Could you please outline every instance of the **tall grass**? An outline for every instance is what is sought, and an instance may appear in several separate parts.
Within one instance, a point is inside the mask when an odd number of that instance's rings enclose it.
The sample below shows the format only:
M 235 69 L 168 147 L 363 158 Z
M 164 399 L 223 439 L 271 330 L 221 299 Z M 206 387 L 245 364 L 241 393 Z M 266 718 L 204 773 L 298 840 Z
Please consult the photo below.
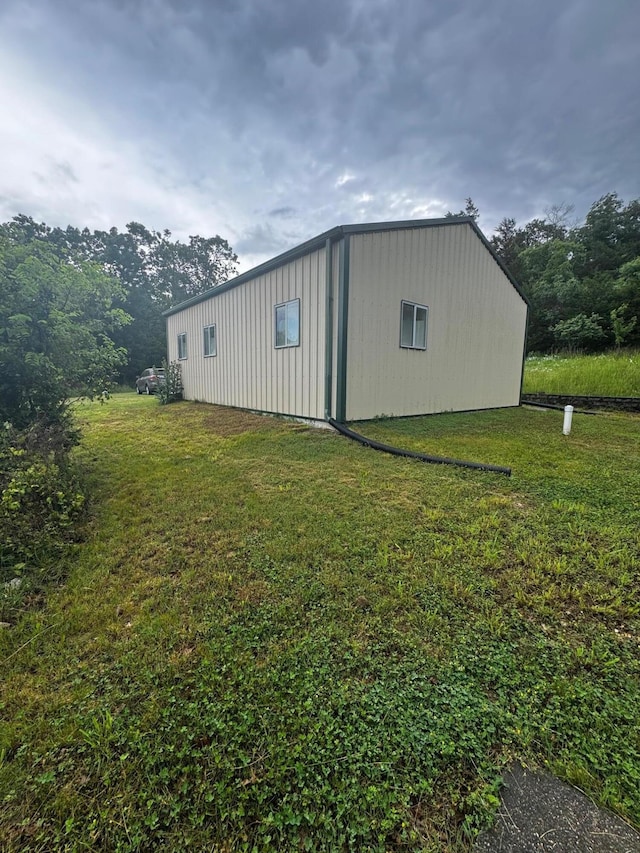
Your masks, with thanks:
M 551 394 L 568 394 L 640 397 L 640 350 L 622 350 L 596 355 L 550 355 L 529 357 L 525 362 L 524 393 L 544 392 Z

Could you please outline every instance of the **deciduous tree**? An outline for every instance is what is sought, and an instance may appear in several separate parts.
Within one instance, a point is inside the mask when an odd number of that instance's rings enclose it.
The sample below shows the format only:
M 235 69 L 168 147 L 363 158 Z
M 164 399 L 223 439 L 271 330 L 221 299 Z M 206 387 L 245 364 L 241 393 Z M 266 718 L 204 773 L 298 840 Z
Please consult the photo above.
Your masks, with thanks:
M 49 243 L 38 239 L 22 242 L 0 235 L 0 398 L 0 422 L 8 421 L 18 428 L 23 428 L 38 420 L 53 421 L 61 417 L 70 396 L 80 394 L 96 395 L 104 390 L 126 359 L 126 352 L 117 346 L 111 335 L 131 319 L 121 307 L 125 292 L 115 279 L 105 274 L 97 265 L 70 259 Z

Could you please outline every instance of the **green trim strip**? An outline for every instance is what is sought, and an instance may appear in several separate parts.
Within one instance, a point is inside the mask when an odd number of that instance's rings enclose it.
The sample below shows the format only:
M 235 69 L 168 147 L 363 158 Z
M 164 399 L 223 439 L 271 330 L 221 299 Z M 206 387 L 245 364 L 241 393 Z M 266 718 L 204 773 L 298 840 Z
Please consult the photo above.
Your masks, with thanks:
M 523 352 L 520 387 L 519 404 L 522 405 L 522 401 L 524 381 L 525 367 L 527 351 L 529 316 L 529 305 L 527 302 L 527 307 L 525 321 L 525 332 L 524 337 Z
M 291 249 L 233 278 L 202 293 L 192 297 L 164 311 L 163 316 L 170 316 L 186 308 L 215 297 L 227 291 L 254 279 L 259 276 L 274 270 L 289 262 L 312 252 L 322 249 L 328 236 L 337 239 L 343 235 L 340 225 Z
M 349 286 L 350 236 L 346 234 L 340 243 L 339 266 L 339 287 L 337 361 L 337 380 L 336 421 L 340 423 L 346 422 L 347 369 L 348 316 Z
M 234 278 L 203 293 L 192 297 L 183 302 L 172 307 L 163 312 L 163 316 L 170 316 L 190 306 L 214 297 L 281 266 L 286 263 L 311 252 L 321 249 L 329 238 L 334 241 L 346 235 L 420 228 L 437 226 L 470 225 L 524 301 L 528 304 L 526 297 L 509 270 L 497 254 L 472 217 L 447 217 L 435 219 L 409 220 L 337 226 L 285 252 Z
M 489 241 L 480 229 L 472 217 L 463 219 L 454 217 L 448 220 L 449 222 L 453 221 L 458 222 L 465 221 L 470 225 L 485 247 L 489 252 L 498 266 L 506 276 L 516 291 L 528 307 L 529 301 L 516 280 L 506 265 L 498 255 Z
M 326 239 L 325 258 L 326 269 L 325 290 L 325 394 L 324 411 L 326 421 L 332 416 L 332 394 L 333 372 L 333 307 L 334 303 L 333 294 L 333 258 L 331 237 Z

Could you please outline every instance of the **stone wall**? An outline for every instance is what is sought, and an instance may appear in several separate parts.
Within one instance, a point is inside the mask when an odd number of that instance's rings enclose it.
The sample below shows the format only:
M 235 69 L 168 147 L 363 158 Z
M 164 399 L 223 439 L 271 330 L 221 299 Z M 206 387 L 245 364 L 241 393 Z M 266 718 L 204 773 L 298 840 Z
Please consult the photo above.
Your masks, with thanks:
M 590 409 L 604 409 L 640 413 L 640 398 L 636 397 L 586 396 L 582 395 L 558 395 L 542 393 L 522 394 L 522 403 L 535 403 L 563 407 L 567 405 L 572 405 L 577 408 Z

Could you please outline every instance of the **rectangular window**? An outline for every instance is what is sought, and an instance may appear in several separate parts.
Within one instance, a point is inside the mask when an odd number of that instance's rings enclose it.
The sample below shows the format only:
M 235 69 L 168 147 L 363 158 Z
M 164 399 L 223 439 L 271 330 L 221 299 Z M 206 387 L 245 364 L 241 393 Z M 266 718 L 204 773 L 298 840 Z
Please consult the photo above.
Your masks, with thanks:
M 216 325 L 214 324 L 209 326 L 204 327 L 204 342 L 203 340 L 204 348 L 204 357 L 217 356 L 216 331 Z
M 427 348 L 428 307 L 421 305 L 403 301 L 401 303 L 401 315 L 400 346 L 404 348 L 411 348 L 423 350 Z
M 181 333 L 177 335 L 178 351 L 178 359 L 183 360 L 187 359 L 187 337 L 186 333 Z
M 297 299 L 275 306 L 275 348 L 294 347 L 299 345 L 300 307 L 300 300 Z

